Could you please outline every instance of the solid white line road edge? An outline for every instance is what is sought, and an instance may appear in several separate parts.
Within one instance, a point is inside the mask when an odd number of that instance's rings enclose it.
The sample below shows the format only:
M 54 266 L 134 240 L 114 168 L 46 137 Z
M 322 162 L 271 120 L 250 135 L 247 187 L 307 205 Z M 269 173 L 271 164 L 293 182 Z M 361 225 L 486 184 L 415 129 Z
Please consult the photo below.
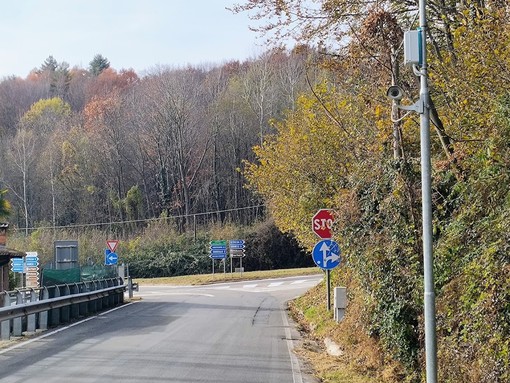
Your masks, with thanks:
M 97 318 L 117 310 L 128 306 L 137 302 L 130 302 L 112 309 L 84 319 L 69 325 L 41 335 L 21 342 L 14 345 L 10 347 L 0 350 L 0 355 L 21 347 L 25 346 L 32 343 L 68 329 L 86 322 Z

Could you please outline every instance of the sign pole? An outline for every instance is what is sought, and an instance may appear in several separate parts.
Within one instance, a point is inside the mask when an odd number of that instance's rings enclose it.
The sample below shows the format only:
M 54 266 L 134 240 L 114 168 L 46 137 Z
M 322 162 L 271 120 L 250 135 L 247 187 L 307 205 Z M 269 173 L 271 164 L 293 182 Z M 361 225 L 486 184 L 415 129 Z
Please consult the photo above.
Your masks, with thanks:
M 330 311 L 331 307 L 331 291 L 330 274 L 330 269 L 326 270 L 326 274 L 327 292 L 327 310 Z

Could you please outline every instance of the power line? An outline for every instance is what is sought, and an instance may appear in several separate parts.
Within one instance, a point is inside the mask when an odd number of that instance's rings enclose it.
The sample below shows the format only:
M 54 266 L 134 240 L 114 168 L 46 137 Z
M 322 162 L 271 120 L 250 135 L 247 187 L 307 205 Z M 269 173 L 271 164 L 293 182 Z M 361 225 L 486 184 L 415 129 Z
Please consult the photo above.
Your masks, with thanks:
M 99 226 L 120 225 L 134 223 L 140 223 L 153 222 L 165 220 L 170 219 L 175 219 L 189 217 L 193 217 L 217 214 L 251 209 L 255 209 L 265 207 L 265 205 L 253 205 L 255 206 L 242 207 L 230 209 L 211 211 L 210 212 L 194 213 L 186 215 L 176 215 L 165 217 L 150 218 L 135 220 L 116 221 L 95 223 L 81 224 L 66 225 L 56 226 L 49 226 L 27 227 L 29 228 L 20 227 L 16 230 L 21 231 L 35 230 L 42 229 L 56 229 L 79 228 L 94 227 Z

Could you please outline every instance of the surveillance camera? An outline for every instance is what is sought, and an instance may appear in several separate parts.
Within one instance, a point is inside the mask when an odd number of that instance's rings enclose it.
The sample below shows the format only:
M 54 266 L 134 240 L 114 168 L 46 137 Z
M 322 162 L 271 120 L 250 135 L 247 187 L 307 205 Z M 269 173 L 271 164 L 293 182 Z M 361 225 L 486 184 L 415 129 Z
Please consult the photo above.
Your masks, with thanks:
M 400 101 L 403 97 L 404 96 L 403 91 L 399 86 L 394 85 L 394 86 L 389 87 L 388 91 L 387 92 L 387 97 L 391 99 L 396 101 Z

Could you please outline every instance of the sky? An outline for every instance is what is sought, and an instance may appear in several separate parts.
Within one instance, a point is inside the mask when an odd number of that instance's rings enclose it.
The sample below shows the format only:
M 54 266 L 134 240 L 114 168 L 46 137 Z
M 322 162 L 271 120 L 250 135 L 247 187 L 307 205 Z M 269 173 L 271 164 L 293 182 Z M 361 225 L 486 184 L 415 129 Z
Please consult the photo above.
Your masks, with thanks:
M 178 67 L 188 65 L 220 64 L 233 59 L 242 60 L 255 57 L 265 50 L 264 41 L 257 33 L 249 30 L 249 26 L 257 25 L 245 13 L 235 14 L 225 8 L 245 1 L 241 0 L 0 0 L 0 78 L 13 75 L 25 78 L 33 68 L 38 68 L 51 54 L 59 63 L 65 61 L 72 67 L 80 67 L 86 69 L 95 55 L 100 54 L 108 59 L 112 68 L 119 70 L 132 68 L 140 75 L 160 66 Z

